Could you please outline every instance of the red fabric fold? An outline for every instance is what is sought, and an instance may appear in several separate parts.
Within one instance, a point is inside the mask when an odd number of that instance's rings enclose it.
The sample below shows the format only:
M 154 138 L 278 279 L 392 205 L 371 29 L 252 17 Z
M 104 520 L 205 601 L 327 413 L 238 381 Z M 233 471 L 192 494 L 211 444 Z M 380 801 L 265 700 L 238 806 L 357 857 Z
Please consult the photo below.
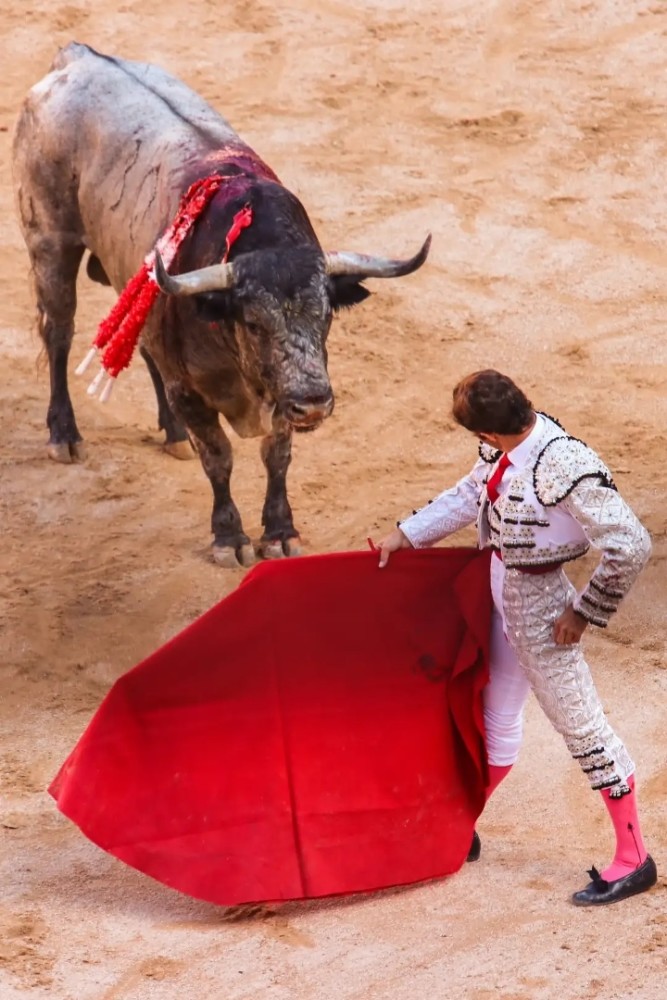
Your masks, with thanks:
M 480 693 L 487 679 L 490 608 L 488 554 L 470 548 L 396 552 L 382 571 L 373 552 L 354 552 L 259 564 L 233 593 L 115 683 L 49 789 L 63 812 L 95 843 L 130 865 L 180 891 L 219 904 L 306 898 L 371 890 L 452 874 L 463 864 L 484 799 L 487 771 Z

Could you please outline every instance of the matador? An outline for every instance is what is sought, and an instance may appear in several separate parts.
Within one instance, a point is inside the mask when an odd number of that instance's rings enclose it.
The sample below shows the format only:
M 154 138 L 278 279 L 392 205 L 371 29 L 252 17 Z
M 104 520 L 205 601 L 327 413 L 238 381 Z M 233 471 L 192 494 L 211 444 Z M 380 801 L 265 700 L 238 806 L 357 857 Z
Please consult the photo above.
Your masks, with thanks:
M 468 475 L 400 523 L 381 543 L 380 566 L 386 565 L 391 552 L 401 548 L 429 546 L 475 522 L 480 546 L 492 548 L 491 583 L 493 606 L 490 647 L 490 678 L 483 696 L 489 775 L 488 798 L 516 762 L 522 738 L 524 705 L 530 689 L 593 788 L 601 793 L 616 831 L 616 852 L 613 862 L 600 873 L 594 866 L 589 872 L 592 882 L 571 897 L 576 906 L 612 903 L 650 888 L 657 880 L 656 867 L 643 842 L 637 811 L 633 763 L 625 746 L 607 719 L 579 641 L 588 624 L 604 629 L 651 554 L 650 536 L 618 491 L 607 466 L 589 446 L 567 434 L 558 421 L 536 410 L 511 378 L 488 369 L 465 377 L 453 391 L 453 417 L 479 439 L 479 458 Z M 602 556 L 584 588 L 578 593 L 564 572 L 563 565 L 584 555 L 592 545 Z M 468 861 L 479 859 L 481 844 L 475 832 Z

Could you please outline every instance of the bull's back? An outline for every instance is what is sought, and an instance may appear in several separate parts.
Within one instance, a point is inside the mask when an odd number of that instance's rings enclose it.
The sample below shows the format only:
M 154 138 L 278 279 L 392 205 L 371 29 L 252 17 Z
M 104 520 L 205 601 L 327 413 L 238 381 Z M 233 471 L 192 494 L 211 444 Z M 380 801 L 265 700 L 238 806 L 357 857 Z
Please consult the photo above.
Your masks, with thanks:
M 228 122 L 195 92 L 180 80 L 156 66 L 108 56 L 79 43 L 71 43 L 56 54 L 50 73 L 31 89 L 28 100 L 34 112 L 44 111 L 48 120 L 40 124 L 49 125 L 66 135 L 75 148 L 83 147 L 88 154 L 92 152 L 91 140 L 114 143 L 134 137 L 150 150 L 150 146 L 163 147 L 166 139 L 185 148 L 213 148 L 238 138 Z
M 57 200 L 67 211 L 68 222 L 76 217 L 82 240 L 99 257 L 116 288 L 122 286 L 176 210 L 185 177 L 211 152 L 227 146 L 243 147 L 243 143 L 223 117 L 180 80 L 156 66 L 107 56 L 79 43 L 71 43 L 57 53 L 50 72 L 30 90 L 19 119 L 15 141 L 15 173 L 19 182 L 53 206 Z

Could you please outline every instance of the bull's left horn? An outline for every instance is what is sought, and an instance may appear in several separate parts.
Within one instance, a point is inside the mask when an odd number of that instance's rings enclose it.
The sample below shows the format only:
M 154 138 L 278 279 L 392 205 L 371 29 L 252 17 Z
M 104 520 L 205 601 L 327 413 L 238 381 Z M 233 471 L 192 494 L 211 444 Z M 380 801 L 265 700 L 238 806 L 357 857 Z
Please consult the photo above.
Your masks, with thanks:
M 158 250 L 155 254 L 155 279 L 161 291 L 166 294 L 174 296 L 187 296 L 210 291 L 224 290 L 233 287 L 235 280 L 234 267 L 233 263 L 223 263 L 174 276 L 167 273 Z
M 371 256 L 349 252 L 330 252 L 325 254 L 326 273 L 331 276 L 357 276 L 361 279 L 373 277 L 386 278 L 398 277 L 409 274 L 420 268 L 427 258 L 431 242 L 431 234 L 429 234 L 421 248 L 415 256 L 406 260 L 397 260 Z

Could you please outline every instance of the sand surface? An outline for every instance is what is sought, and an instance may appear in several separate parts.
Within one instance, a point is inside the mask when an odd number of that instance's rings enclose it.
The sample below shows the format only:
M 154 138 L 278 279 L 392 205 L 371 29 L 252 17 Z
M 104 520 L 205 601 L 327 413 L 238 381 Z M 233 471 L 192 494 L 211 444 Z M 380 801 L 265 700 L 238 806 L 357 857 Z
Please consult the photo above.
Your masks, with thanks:
M 0 983 L 1 1000 L 414 1000 L 522 1000 L 667 996 L 667 913 L 664 880 L 649 894 L 597 913 L 572 909 L 568 894 L 586 882 L 585 868 L 606 863 L 613 843 L 606 816 L 533 701 L 529 704 L 524 755 L 480 822 L 483 860 L 445 881 L 375 897 L 232 913 L 190 900 L 143 877 L 96 849 L 56 809 L 44 790 L 114 679 L 236 586 L 244 571 L 224 571 L 208 561 L 209 488 L 197 462 L 180 463 L 162 454 L 150 379 L 140 362 L 124 377 L 106 408 L 87 398 L 82 380 L 73 380 L 73 403 L 90 452 L 86 465 L 59 467 L 45 458 L 48 371 L 39 362 L 26 255 L 14 214 L 9 164 L 12 127 L 25 91 L 46 72 L 57 47 L 75 38 L 111 53 L 160 63 L 189 82 L 219 109 L 303 200 L 325 246 L 399 255 L 413 253 L 428 230 L 434 236 L 430 262 L 412 278 L 373 284 L 373 298 L 338 319 L 330 340 L 330 370 L 338 399 L 335 415 L 319 432 L 296 439 L 289 495 L 309 553 L 359 548 L 471 466 L 475 450 L 446 414 L 452 382 L 470 370 L 494 365 L 512 374 L 536 402 L 600 452 L 655 540 L 653 559 L 608 632 L 589 635 L 588 650 L 606 707 L 637 761 L 645 836 L 660 868 L 667 865 L 665 659 L 667 348 L 665 344 L 667 253 L 667 9 L 655 0 L 476 2 L 469 0 L 288 0 L 284 3 L 165 0 L 157 4 L 12 0 L 0 10 L 0 220 L 1 512 Z M 264 480 L 255 441 L 236 442 L 234 493 L 251 536 L 258 537 Z M 115 296 L 82 278 L 73 368 Z

